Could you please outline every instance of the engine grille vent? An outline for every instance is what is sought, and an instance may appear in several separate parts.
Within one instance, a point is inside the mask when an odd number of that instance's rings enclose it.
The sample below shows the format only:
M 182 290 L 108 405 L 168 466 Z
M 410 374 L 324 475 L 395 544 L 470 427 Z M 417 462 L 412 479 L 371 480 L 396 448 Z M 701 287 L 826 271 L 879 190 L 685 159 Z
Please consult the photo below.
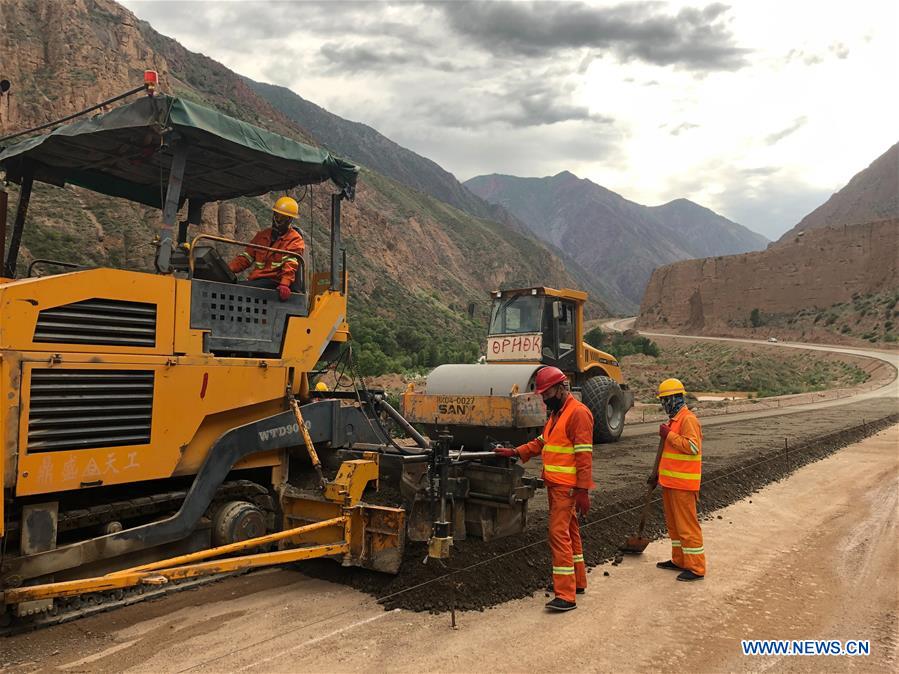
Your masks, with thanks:
M 91 299 L 40 311 L 34 335 L 34 342 L 64 343 L 121 346 L 154 347 L 156 342 L 156 304 L 102 299 Z
M 44 452 L 148 444 L 150 440 L 154 383 L 154 372 L 147 370 L 81 370 L 35 369 L 31 373 L 31 391 L 28 427 L 28 452 Z

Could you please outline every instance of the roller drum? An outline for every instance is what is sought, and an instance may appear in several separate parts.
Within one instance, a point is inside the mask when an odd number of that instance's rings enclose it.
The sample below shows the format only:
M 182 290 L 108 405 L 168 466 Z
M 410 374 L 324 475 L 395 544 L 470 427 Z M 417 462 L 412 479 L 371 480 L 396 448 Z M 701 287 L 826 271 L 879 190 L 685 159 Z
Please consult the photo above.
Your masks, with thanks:
M 442 365 L 434 369 L 427 378 L 427 395 L 509 396 L 513 387 L 517 384 L 519 393 L 533 392 L 536 371 L 544 365 L 538 364 L 455 364 Z

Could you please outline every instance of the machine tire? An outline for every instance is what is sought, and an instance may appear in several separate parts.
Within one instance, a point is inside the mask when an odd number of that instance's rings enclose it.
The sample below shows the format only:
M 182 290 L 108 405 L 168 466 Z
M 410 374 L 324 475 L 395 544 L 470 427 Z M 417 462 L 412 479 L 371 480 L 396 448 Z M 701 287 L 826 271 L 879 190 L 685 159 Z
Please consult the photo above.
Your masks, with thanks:
M 231 501 L 223 504 L 216 510 L 213 520 L 213 544 L 217 547 L 265 535 L 266 531 L 266 514 L 256 505 L 246 501 Z
M 626 412 L 624 395 L 618 383 L 614 380 L 605 376 L 594 376 L 587 380 L 582 387 L 582 401 L 592 413 L 594 420 L 594 444 L 616 442 L 620 437 L 623 431 Z

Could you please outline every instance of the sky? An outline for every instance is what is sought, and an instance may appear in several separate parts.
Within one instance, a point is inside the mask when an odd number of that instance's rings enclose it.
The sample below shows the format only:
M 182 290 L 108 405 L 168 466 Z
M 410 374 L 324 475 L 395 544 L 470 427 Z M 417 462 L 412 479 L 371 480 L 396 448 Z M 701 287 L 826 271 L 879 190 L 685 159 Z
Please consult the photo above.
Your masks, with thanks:
M 540 177 L 569 171 L 650 207 L 678 198 L 690 199 L 775 240 L 899 140 L 899 3 L 892 1 L 737 0 L 730 2 L 519 2 L 515 1 L 377 2 L 266 2 L 223 0 L 119 0 L 158 31 L 252 79 L 286 87 L 342 117 L 370 125 L 399 144 L 437 162 L 461 180 L 490 173 Z

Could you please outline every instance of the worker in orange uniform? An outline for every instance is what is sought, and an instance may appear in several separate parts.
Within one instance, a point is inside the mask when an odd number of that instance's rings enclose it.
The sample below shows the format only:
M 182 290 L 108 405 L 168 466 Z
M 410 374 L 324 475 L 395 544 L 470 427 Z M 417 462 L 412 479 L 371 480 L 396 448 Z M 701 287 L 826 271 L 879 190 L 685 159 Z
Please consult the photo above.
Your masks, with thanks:
M 662 485 L 664 514 L 672 547 L 671 560 L 657 563 L 658 568 L 682 571 L 676 578 L 680 581 L 690 581 L 701 580 L 706 574 L 706 564 L 702 534 L 697 515 L 702 463 L 702 433 L 700 423 L 695 415 L 686 406 L 684 386 L 679 379 L 669 378 L 659 384 L 658 397 L 670 419 L 668 423 L 660 424 L 659 435 L 662 440 L 654 471 L 647 481 L 651 486 Z
M 249 247 L 229 263 L 229 268 L 237 274 L 252 266 L 248 279 L 242 284 L 277 290 L 281 301 L 285 301 L 289 298 L 299 265 L 297 258 L 266 250 Z M 282 196 L 274 203 L 271 227 L 260 231 L 252 238 L 251 243 L 303 255 L 305 246 L 302 235 L 291 226 L 298 216 L 298 203 L 292 197 Z
M 541 455 L 543 464 L 543 478 L 547 488 L 549 507 L 549 540 L 552 556 L 554 598 L 545 605 L 549 610 L 568 611 L 576 608 L 576 594 L 583 594 L 587 585 L 587 575 L 577 515 L 585 515 L 590 509 L 589 489 L 594 486 L 592 477 L 593 417 L 588 408 L 570 394 L 565 374 L 556 367 L 543 367 L 537 373 L 534 390 L 542 396 L 549 415 L 542 434 L 532 441 L 514 448 L 498 447 L 493 450 L 500 456 L 520 459 L 524 462 L 537 455 Z

